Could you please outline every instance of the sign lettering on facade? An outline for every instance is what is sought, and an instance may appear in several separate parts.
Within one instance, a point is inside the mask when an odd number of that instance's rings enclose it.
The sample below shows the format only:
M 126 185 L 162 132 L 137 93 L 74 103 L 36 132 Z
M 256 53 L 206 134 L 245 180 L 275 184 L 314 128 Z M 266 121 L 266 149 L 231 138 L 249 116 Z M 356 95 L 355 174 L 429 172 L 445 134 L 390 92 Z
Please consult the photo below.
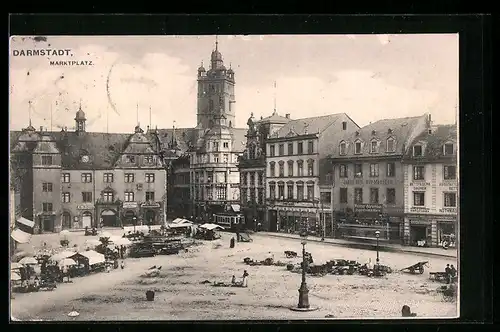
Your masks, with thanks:
M 359 212 L 374 212 L 381 213 L 382 211 L 382 205 L 378 204 L 355 204 L 354 207 L 354 211 Z
M 413 190 L 418 191 L 423 191 L 427 190 L 427 187 L 423 186 L 425 187 L 420 186 L 417 186 L 413 187 Z
M 138 204 L 137 206 L 137 202 L 123 202 L 123 208 L 137 208 Z
M 77 205 L 77 209 L 80 210 L 86 210 L 93 209 L 93 205 L 89 204 L 80 204 L 82 205 Z
M 412 186 L 426 187 L 431 185 L 431 184 L 427 182 L 423 182 L 423 181 L 421 182 L 412 182 L 411 181 L 410 186 L 414 187 Z
M 392 179 L 368 179 L 364 180 L 360 179 L 347 179 L 341 181 L 341 185 L 394 185 L 394 180 Z
M 457 209 L 455 208 L 442 208 L 438 210 L 440 211 L 438 212 L 442 213 L 446 213 L 455 214 L 457 213 Z
M 142 202 L 141 207 L 146 208 L 159 208 L 160 206 L 160 204 L 158 203 L 152 202 L 150 203 L 143 203 Z
M 430 210 L 429 208 L 423 207 L 411 207 L 410 210 L 410 212 L 424 213 L 428 213 Z

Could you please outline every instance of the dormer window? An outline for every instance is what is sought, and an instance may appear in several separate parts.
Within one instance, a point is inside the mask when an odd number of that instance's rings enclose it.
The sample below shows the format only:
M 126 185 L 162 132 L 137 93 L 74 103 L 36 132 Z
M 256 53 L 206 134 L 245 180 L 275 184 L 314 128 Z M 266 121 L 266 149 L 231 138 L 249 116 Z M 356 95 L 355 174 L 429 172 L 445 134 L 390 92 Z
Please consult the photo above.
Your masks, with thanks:
M 154 160 L 153 157 L 154 156 L 145 156 L 144 158 L 144 162 L 147 164 L 152 164 Z
M 355 154 L 361 154 L 362 152 L 362 142 L 358 141 L 356 142 L 355 143 Z
M 378 153 L 378 142 L 376 140 L 372 140 L 374 141 L 371 141 L 370 149 L 370 153 Z
M 376 130 L 372 130 L 372 134 L 371 132 L 372 136 L 374 136 L 376 135 Z
M 394 137 L 393 139 L 392 137 L 387 139 L 387 144 L 386 151 L 389 152 L 395 152 L 395 142 Z M 392 130 L 391 131 L 392 133 Z
M 346 155 L 347 151 L 347 149 L 346 142 L 341 142 L 339 147 L 339 151 L 340 155 Z
M 454 144 L 452 143 L 445 143 L 443 147 L 443 154 L 446 155 L 453 155 L 454 153 Z
M 415 145 L 413 148 L 413 156 L 415 157 L 419 157 L 423 155 L 423 150 L 422 145 Z
M 393 133 L 393 130 L 389 128 L 388 131 L 388 133 L 389 135 Z

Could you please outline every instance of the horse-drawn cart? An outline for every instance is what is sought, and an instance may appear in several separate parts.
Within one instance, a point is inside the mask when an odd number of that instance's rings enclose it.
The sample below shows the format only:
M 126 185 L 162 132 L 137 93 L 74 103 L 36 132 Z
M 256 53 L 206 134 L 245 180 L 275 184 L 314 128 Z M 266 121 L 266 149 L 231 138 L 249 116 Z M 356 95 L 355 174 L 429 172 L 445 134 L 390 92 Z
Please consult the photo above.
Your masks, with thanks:
M 422 261 L 413 265 L 400 270 L 401 271 L 408 272 L 414 274 L 417 272 L 420 274 L 423 274 L 425 269 L 424 270 L 424 266 L 428 266 L 428 261 Z

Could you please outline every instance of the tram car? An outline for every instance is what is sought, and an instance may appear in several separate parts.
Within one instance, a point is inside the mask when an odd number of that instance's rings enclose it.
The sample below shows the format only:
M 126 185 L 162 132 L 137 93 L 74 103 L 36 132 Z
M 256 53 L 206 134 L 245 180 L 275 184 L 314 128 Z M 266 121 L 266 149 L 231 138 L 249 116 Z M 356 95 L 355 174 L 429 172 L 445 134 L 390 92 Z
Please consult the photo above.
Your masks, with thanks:
M 213 223 L 223 227 L 227 231 L 237 231 L 242 223 L 243 225 L 244 219 L 243 215 L 239 214 L 215 214 L 213 218 L 214 218 Z

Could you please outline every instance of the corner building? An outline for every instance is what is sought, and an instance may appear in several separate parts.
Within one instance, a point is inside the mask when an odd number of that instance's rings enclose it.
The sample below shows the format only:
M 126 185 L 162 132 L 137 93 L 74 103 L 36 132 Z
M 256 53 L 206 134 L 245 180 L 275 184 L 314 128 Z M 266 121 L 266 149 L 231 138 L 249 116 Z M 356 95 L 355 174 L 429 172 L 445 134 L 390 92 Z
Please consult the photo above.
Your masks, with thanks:
M 266 200 L 268 207 L 265 229 L 270 231 L 287 232 L 297 232 L 303 222 L 307 222 L 310 232 L 320 234 L 325 231 L 326 224 L 320 193 L 321 179 L 325 178 L 330 168 L 321 167 L 331 152 L 331 141 L 343 133 L 352 131 L 359 128 L 345 113 L 324 116 L 291 120 L 267 139 L 266 146 Z
M 112 227 L 136 224 L 159 224 L 165 219 L 166 197 L 166 172 L 159 150 L 159 141 L 154 133 L 146 135 L 138 125 L 133 134 L 97 133 L 85 132 L 85 114 L 80 107 L 75 118 L 76 130 L 72 132 L 65 129 L 59 132 L 50 132 L 42 129 L 38 131 L 30 125 L 21 131 L 11 131 L 11 163 L 13 170 L 11 175 L 20 180 L 20 207 L 22 216 L 35 222 L 35 233 L 48 232 L 58 232 L 63 229 L 82 228 L 102 225 Z
M 404 202 L 404 174 L 402 164 L 402 158 L 407 148 L 418 135 L 426 131 L 430 124 L 428 114 L 417 117 L 401 118 L 380 120 L 363 127 L 350 134 L 345 135 L 335 142 L 334 152 L 330 157 L 335 184 L 332 197 L 335 222 L 335 237 L 355 240 L 364 239 L 375 239 L 375 232 L 380 231 L 380 240 L 401 243 L 403 232 Z
M 457 125 L 437 125 L 419 135 L 405 153 L 403 161 L 404 173 L 404 193 L 405 207 L 404 230 L 404 242 L 408 245 L 417 245 L 424 240 L 427 246 L 440 246 L 447 236 L 458 239 L 458 212 L 459 192 L 457 154 L 458 150 L 457 139 Z

